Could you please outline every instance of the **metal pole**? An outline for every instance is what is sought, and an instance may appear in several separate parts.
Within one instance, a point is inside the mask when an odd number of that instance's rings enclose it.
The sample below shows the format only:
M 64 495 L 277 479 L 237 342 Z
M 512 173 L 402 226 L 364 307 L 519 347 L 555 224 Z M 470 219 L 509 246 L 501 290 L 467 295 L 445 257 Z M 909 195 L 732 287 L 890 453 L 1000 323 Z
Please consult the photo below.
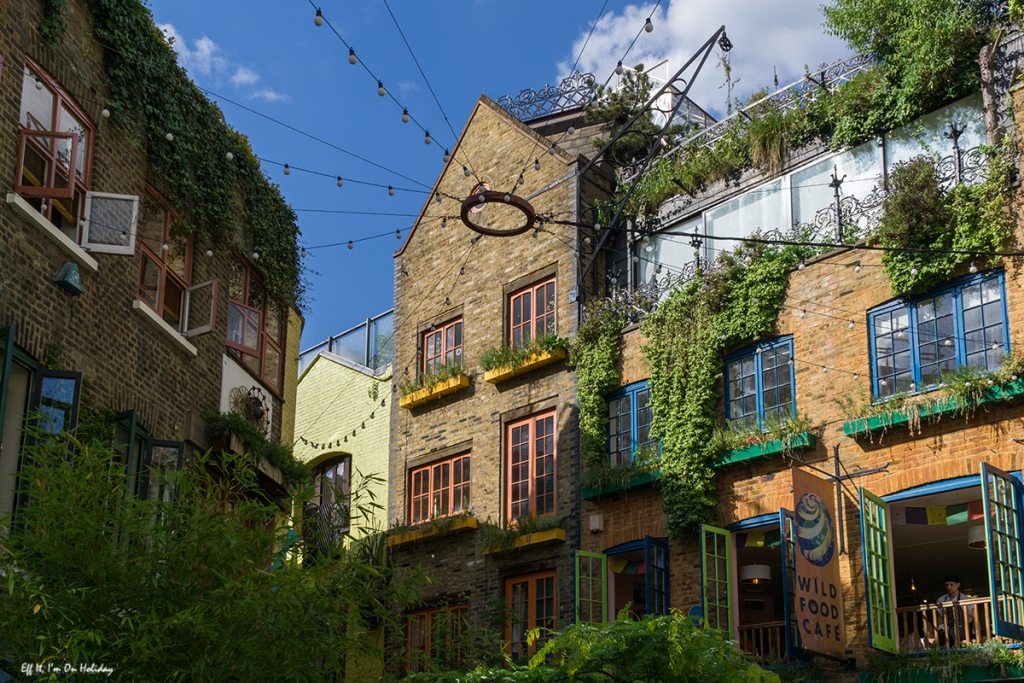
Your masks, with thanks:
M 833 447 L 835 484 L 836 488 L 837 506 L 837 518 L 836 522 L 838 529 L 838 533 L 840 549 L 840 555 L 846 555 L 845 540 L 845 527 L 844 504 L 842 493 L 840 474 L 839 449 L 839 444 L 834 444 Z

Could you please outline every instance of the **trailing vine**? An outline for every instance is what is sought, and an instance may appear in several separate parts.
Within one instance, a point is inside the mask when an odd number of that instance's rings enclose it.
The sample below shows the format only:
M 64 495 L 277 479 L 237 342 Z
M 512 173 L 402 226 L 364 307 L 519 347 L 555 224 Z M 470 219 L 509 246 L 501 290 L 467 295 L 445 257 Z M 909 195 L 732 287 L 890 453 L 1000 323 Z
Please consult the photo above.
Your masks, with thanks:
M 215 250 L 239 250 L 260 255 L 258 263 L 268 289 L 282 301 L 304 305 L 305 285 L 296 245 L 299 233 L 294 212 L 283 198 L 278 187 L 265 177 L 246 137 L 225 124 L 219 108 L 208 100 L 178 64 L 173 50 L 154 23 L 151 11 L 139 0 L 87 0 L 94 20 L 94 35 L 105 45 L 104 60 L 110 94 L 104 105 L 111 113 L 111 120 L 131 136 L 145 149 L 152 171 L 167 186 L 161 188 L 180 215 L 181 226 L 199 242 Z M 66 0 L 44 0 L 44 17 L 39 29 L 45 40 L 56 41 L 66 25 Z
M 586 469 L 601 467 L 605 464 L 606 445 L 608 422 L 606 394 L 615 389 L 619 383 L 618 363 L 621 357 L 621 333 L 625 326 L 623 317 L 618 314 L 612 301 L 608 299 L 594 299 L 587 304 L 584 318 L 578 329 L 577 337 L 571 348 L 570 364 L 576 368 L 577 394 L 583 463 Z
M 1005 149 L 993 154 L 985 181 L 977 184 L 962 183 L 947 191 L 942 187 L 935 158 L 921 156 L 896 166 L 892 171 L 879 225 L 870 238 L 874 244 L 890 248 L 984 252 L 1001 251 L 1013 234 L 1007 220 L 1010 195 L 1009 176 L 1013 168 L 1012 156 Z M 884 251 L 882 263 L 895 295 L 923 293 L 937 283 L 948 280 L 969 257 L 961 253 Z M 999 257 L 979 256 L 975 260 L 976 269 L 998 264 Z
M 661 483 L 669 533 L 675 536 L 713 518 L 716 501 L 713 464 L 721 454 L 721 440 L 715 437 L 719 422 L 716 409 L 721 396 L 722 350 L 760 339 L 773 331 L 787 286 L 787 270 L 815 253 L 811 248 L 792 246 L 780 248 L 746 243 L 733 254 L 721 255 L 714 267 L 680 288 L 675 289 L 656 311 L 645 319 L 642 329 L 649 342 L 643 347 L 650 369 L 651 433 L 662 445 Z

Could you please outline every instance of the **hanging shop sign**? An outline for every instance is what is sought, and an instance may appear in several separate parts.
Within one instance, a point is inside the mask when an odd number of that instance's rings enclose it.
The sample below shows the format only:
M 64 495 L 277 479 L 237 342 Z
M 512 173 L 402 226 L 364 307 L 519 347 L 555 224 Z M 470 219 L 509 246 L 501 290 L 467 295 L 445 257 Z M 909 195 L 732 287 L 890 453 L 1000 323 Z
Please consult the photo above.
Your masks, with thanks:
M 809 651 L 841 660 L 846 659 L 843 611 L 835 506 L 835 485 L 794 467 L 793 480 L 796 541 L 795 566 L 796 581 L 795 592 L 795 617 L 803 647 Z

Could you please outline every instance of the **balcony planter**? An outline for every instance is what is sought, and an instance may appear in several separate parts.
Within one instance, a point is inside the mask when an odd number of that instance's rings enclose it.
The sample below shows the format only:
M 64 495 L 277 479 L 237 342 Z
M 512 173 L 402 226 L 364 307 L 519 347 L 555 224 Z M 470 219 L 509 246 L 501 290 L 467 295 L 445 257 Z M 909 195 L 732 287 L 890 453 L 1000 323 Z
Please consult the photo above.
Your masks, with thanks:
M 582 498 L 586 500 L 593 500 L 614 493 L 637 488 L 641 488 L 657 481 L 661 475 L 660 469 L 656 469 L 638 474 L 625 483 L 619 484 L 608 484 L 604 486 L 587 488 L 583 488 L 581 494 Z
M 387 541 L 388 547 L 395 548 L 434 538 L 438 538 L 478 528 L 478 522 L 476 518 L 471 516 L 462 516 L 448 523 L 442 519 L 427 523 L 417 528 L 390 536 Z
M 399 399 L 399 406 L 405 408 L 412 408 L 424 404 L 460 390 L 469 386 L 469 377 L 463 373 L 455 377 L 442 381 L 432 386 L 415 391 Z
M 816 438 L 811 432 L 801 432 L 787 439 L 778 439 L 737 449 L 724 453 L 715 464 L 716 468 L 724 467 L 751 460 L 780 454 L 790 450 L 802 450 L 815 448 L 817 444 Z
M 904 683 L 942 683 L 953 680 L 964 683 L 979 683 L 991 681 L 1012 680 L 1018 680 L 1024 676 L 1024 667 L 1016 666 L 1006 666 L 1004 671 L 997 665 L 988 666 L 980 665 L 965 665 L 960 668 L 954 678 L 937 667 L 933 668 L 924 667 L 913 669 L 906 669 L 884 674 L 865 672 L 859 675 L 859 683 L 883 683 L 895 680 Z
M 553 528 L 528 534 L 516 538 L 512 546 L 507 550 L 512 550 L 558 542 L 565 542 L 566 538 L 566 533 L 564 529 L 560 528 Z M 484 554 L 497 554 L 504 551 L 498 546 L 491 546 L 484 549 Z
M 547 351 L 543 351 L 533 354 L 523 363 L 515 367 L 508 365 L 484 371 L 484 380 L 490 383 L 496 384 L 537 369 L 565 359 L 567 354 L 565 347 L 557 347 Z
M 891 428 L 909 426 L 911 422 L 911 415 L 904 411 L 894 411 L 889 413 L 851 420 L 844 423 L 844 434 L 856 438 L 875 434 Z M 1012 402 L 1024 397 L 1024 380 L 1019 379 L 1000 386 L 992 386 L 986 392 L 972 407 L 979 408 L 1002 402 Z M 927 402 L 919 406 L 919 414 L 922 421 L 951 415 L 968 407 L 955 398 L 942 398 L 932 402 Z

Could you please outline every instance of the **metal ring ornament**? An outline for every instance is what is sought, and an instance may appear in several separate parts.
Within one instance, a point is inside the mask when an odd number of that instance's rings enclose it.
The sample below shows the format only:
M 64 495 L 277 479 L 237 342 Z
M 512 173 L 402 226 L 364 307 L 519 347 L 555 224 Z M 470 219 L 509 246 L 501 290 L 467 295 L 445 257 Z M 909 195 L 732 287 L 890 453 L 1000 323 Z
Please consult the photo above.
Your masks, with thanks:
M 536 220 L 536 212 L 530 203 L 524 198 L 504 192 L 490 190 L 469 195 L 463 202 L 461 206 L 461 221 L 472 230 L 483 235 L 498 237 L 507 237 L 521 234 L 532 229 Z M 471 209 L 490 203 L 495 203 L 510 206 L 522 212 L 527 219 L 523 225 L 510 229 L 496 229 L 475 224 L 471 219 Z M 508 201 L 504 200 L 507 195 L 509 197 Z

